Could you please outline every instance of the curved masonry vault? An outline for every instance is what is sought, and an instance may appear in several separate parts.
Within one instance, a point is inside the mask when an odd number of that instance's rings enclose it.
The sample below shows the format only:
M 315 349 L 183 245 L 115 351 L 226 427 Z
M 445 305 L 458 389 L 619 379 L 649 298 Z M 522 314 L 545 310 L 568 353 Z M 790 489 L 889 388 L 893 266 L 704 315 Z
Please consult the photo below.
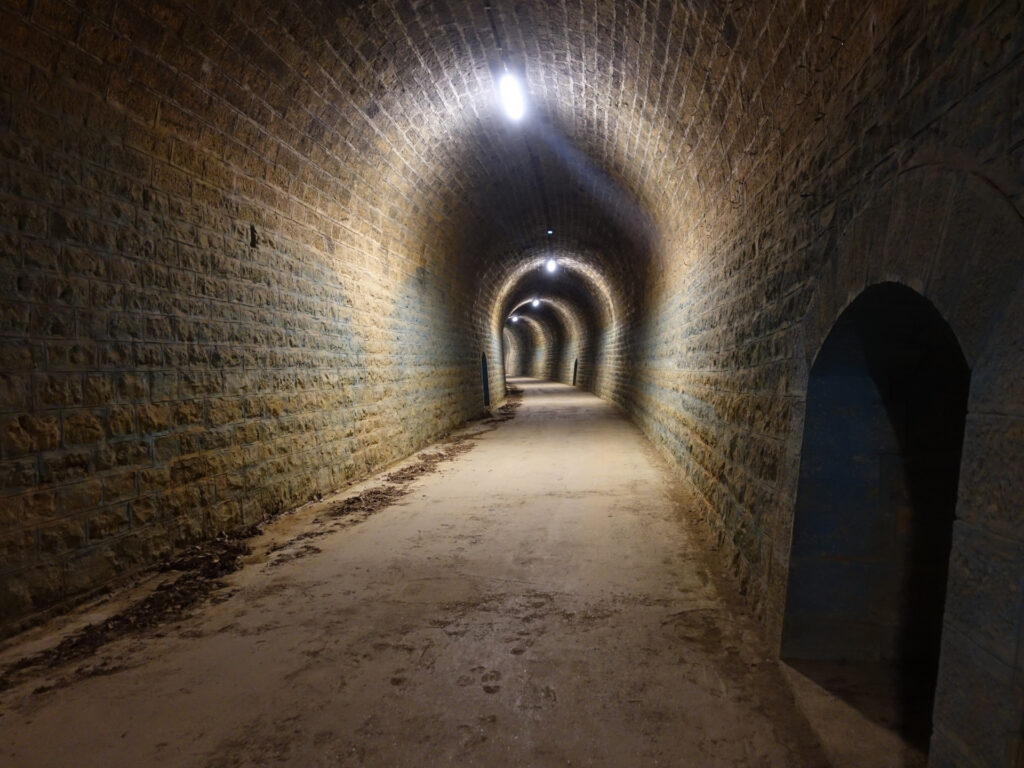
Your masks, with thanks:
M 512 334 L 517 323 L 523 323 L 523 328 L 543 329 L 542 336 L 513 334 L 510 338 L 533 349 L 537 367 L 521 369 L 534 371 L 530 375 L 571 384 L 577 372 L 579 385 L 607 397 L 613 394 L 609 381 L 621 380 L 623 365 L 621 356 L 613 353 L 624 346 L 624 325 L 619 322 L 616 307 L 627 303 L 615 294 L 600 270 L 583 257 L 563 250 L 549 249 L 541 255 L 525 254 L 515 261 L 501 283 L 496 283 L 496 296 L 482 294 L 484 305 L 490 300 L 492 329 L 504 325 Z M 547 270 L 547 262 L 553 259 L 556 263 L 554 272 Z M 504 379 L 499 370 L 495 378 L 500 384 Z M 516 360 L 520 359 L 523 353 L 517 349 Z
M 1024 714 L 1024 526 L 1020 512 L 1024 447 L 1024 100 L 1021 2 L 540 2 L 253 0 L 248 2 L 3 0 L 0 4 L 0 536 L 0 625 L 7 634 L 199 539 L 248 524 L 368 475 L 484 413 L 480 355 L 486 356 L 492 407 L 503 399 L 506 373 L 572 381 L 620 405 L 678 470 L 776 648 L 781 635 L 809 369 L 833 323 L 864 288 L 888 281 L 908 286 L 930 301 L 954 331 L 972 372 L 931 751 L 935 765 L 1019 765 Z M 529 108 L 521 124 L 507 121 L 495 99 L 495 75 L 506 67 L 525 78 Z

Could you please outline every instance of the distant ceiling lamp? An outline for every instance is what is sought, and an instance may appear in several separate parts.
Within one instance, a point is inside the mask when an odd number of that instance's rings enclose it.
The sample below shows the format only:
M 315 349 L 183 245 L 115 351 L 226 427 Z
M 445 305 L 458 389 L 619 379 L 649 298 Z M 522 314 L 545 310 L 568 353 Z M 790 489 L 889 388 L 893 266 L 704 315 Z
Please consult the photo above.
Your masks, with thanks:
M 517 323 L 519 319 L 519 317 L 515 315 L 514 315 L 510 317 L 510 321 L 513 323 Z
M 502 105 L 508 117 L 513 121 L 517 122 L 525 115 L 526 107 L 525 95 L 520 81 L 512 73 L 504 73 L 499 80 L 499 92 Z
M 557 261 L 553 258 L 549 258 L 546 262 L 545 267 L 548 273 L 552 273 L 556 271 L 557 267 Z
M 540 306 L 540 301 L 538 298 L 534 298 L 531 302 L 531 306 L 535 308 Z
M 548 229 L 546 232 L 548 236 L 549 236 L 553 235 L 553 231 L 552 229 Z

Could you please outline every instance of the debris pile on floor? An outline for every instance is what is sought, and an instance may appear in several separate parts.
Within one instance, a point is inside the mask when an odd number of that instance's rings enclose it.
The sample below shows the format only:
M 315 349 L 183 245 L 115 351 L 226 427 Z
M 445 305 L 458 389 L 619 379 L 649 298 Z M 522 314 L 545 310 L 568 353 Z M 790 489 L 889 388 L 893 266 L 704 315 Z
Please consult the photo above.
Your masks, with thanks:
M 475 443 L 468 437 L 464 437 L 453 441 L 444 450 L 442 456 L 443 461 L 451 460 L 458 456 L 471 450 L 475 447 Z
M 401 468 L 387 475 L 386 480 L 392 483 L 400 484 L 409 482 L 424 474 L 434 471 L 439 463 L 447 458 L 442 453 L 434 452 L 420 454 L 418 462 Z
M 319 547 L 307 543 L 296 549 L 284 552 L 278 555 L 268 563 L 268 567 L 276 567 L 285 563 L 300 559 L 309 555 L 318 554 L 323 551 Z M 287 543 L 293 544 L 294 540 Z
M 190 548 L 163 566 L 159 570 L 181 572 L 180 576 L 157 587 L 150 595 L 100 623 L 87 625 L 63 640 L 56 646 L 18 660 L 0 671 L 0 691 L 10 687 L 17 672 L 34 667 L 50 668 L 91 656 L 101 647 L 124 636 L 147 629 L 180 617 L 224 584 L 219 578 L 240 568 L 240 558 L 250 551 L 246 540 L 260 531 L 253 526 L 230 534 L 222 534 L 216 538 Z
M 493 416 L 485 420 L 483 423 L 488 424 L 495 424 L 510 420 L 514 417 L 516 410 L 522 405 L 523 390 L 515 387 L 510 386 L 507 390 L 507 398 L 505 403 L 499 408 Z
M 422 475 L 435 471 L 439 465 L 473 449 L 476 445 L 473 441 L 477 434 L 455 436 L 444 443 L 444 448 L 440 451 L 422 453 L 417 457 L 418 461 L 388 474 L 385 479 L 390 483 L 397 484 L 409 483 Z M 488 420 L 482 423 L 489 423 L 494 420 Z
M 362 520 L 383 508 L 388 506 L 409 492 L 403 489 L 388 485 L 382 485 L 365 490 L 359 494 L 344 499 L 329 506 L 324 512 L 324 516 L 328 518 L 347 518 L 353 516 L 358 516 Z

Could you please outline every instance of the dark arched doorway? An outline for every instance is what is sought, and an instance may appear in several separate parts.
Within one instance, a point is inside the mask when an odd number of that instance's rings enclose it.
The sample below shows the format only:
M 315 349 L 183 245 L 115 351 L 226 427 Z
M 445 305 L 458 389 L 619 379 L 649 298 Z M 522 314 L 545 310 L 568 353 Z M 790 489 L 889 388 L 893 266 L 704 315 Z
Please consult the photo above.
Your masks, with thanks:
M 572 386 L 576 386 L 577 382 L 578 366 L 578 359 L 575 359 L 574 361 L 572 381 Z
M 484 407 L 490 407 L 490 399 L 489 380 L 486 353 L 482 353 L 481 364 L 481 369 Z
M 970 373 L 956 338 L 932 304 L 906 286 L 888 283 L 867 288 L 842 314 L 828 336 L 810 372 L 783 633 L 782 656 L 789 663 L 875 720 L 900 733 L 911 744 L 925 751 L 929 737 Z

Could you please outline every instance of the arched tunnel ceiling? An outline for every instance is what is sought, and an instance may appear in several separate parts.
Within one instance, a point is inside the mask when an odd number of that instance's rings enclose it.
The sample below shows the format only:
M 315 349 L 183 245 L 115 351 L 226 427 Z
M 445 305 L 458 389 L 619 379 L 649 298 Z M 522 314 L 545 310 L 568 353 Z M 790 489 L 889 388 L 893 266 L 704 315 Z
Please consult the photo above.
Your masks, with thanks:
M 561 299 L 579 308 L 586 316 L 588 321 L 595 325 L 608 322 L 606 308 L 601 301 L 600 289 L 589 284 L 586 278 L 563 264 L 552 274 L 543 268 L 528 270 L 514 283 L 505 300 L 503 313 L 506 317 L 513 311 L 521 313 L 529 308 L 530 300 L 536 298 L 542 300 Z
M 397 151 L 427 184 L 416 191 L 436 191 L 433 208 L 442 214 L 449 226 L 447 247 L 462 253 L 478 253 L 502 242 L 526 248 L 551 227 L 559 238 L 587 237 L 635 259 L 649 249 L 650 226 L 637 195 L 642 187 L 625 172 L 637 170 L 636 164 L 615 156 L 615 141 L 609 142 L 608 113 L 593 122 L 580 118 L 586 101 L 601 105 L 601 112 L 622 112 L 623 102 L 614 92 L 610 67 L 583 73 L 584 58 L 591 47 L 585 32 L 573 33 L 574 23 L 563 26 L 568 17 L 582 14 L 562 8 L 560 13 L 548 3 L 422 3 L 414 13 L 405 3 L 374 3 L 352 10 L 343 29 L 347 41 L 356 29 L 368 42 L 358 50 L 372 54 L 369 70 L 380 88 L 369 94 L 370 104 L 363 112 L 382 141 L 377 148 Z M 494 74 L 506 66 L 524 75 L 530 105 L 526 121 L 510 124 L 496 103 Z
M 599 2 L 595 3 L 494 0 L 416 2 L 389 0 L 351 4 L 324 1 L 268 7 L 255 3 L 226 21 L 247 23 L 306 79 L 279 97 L 285 120 L 316 126 L 324 158 L 354 152 L 363 159 L 362 170 L 342 182 L 352 196 L 323 202 L 326 216 L 348 221 L 347 206 L 363 206 L 361 219 L 399 221 L 415 243 L 433 243 L 433 252 L 454 255 L 467 278 L 479 282 L 493 266 L 540 244 L 547 229 L 554 229 L 554 244 L 602 252 L 612 280 L 642 281 L 666 231 L 688 230 L 712 207 L 733 204 L 763 184 L 777 162 L 784 133 L 815 118 L 839 74 L 845 27 L 864 11 L 848 3 Z M 496 103 L 494 74 L 504 67 L 523 75 L 528 93 L 528 114 L 521 124 L 510 124 Z
M 906 0 L 351 0 L 17 0 L 3 3 L 0 43 L 0 253 L 4 316 L 0 379 L 5 548 L 0 615 L 20 621 L 95 592 L 182 548 L 344 487 L 428 446 L 503 398 L 505 369 L 569 384 L 617 403 L 668 459 L 764 623 L 769 637 L 781 637 L 801 468 L 809 364 L 847 304 L 876 281 L 900 281 L 934 304 L 956 334 L 973 371 L 957 515 L 956 583 L 972 585 L 973 563 L 1020 544 L 1015 473 L 1020 431 L 1021 201 L 1019 93 L 1022 3 Z M 936 703 L 947 724 L 986 721 L 987 742 L 950 728 L 941 761 L 988 765 L 1004 751 L 1019 697 L 987 670 L 1014 670 L 1015 627 L 977 638 L 976 591 L 962 591 L 945 620 L 953 664 L 943 683 L 976 679 L 987 705 L 979 719 L 973 696 Z M 512 124 L 498 106 L 494 75 L 506 66 L 525 78 L 530 111 Z M 506 313 L 535 294 L 543 300 L 511 329 Z M 561 266 L 554 280 L 539 270 L 552 255 Z M 1020 583 L 1009 570 L 993 584 Z
M 541 269 L 529 270 L 514 286 L 505 302 L 501 316 L 508 318 L 513 313 L 517 315 L 533 315 L 553 309 L 565 332 L 577 338 L 585 331 L 596 333 L 599 328 L 608 325 L 610 320 L 595 294 L 596 290 L 582 279 L 563 267 L 553 274 Z M 531 303 L 536 298 L 541 306 L 533 307 Z

